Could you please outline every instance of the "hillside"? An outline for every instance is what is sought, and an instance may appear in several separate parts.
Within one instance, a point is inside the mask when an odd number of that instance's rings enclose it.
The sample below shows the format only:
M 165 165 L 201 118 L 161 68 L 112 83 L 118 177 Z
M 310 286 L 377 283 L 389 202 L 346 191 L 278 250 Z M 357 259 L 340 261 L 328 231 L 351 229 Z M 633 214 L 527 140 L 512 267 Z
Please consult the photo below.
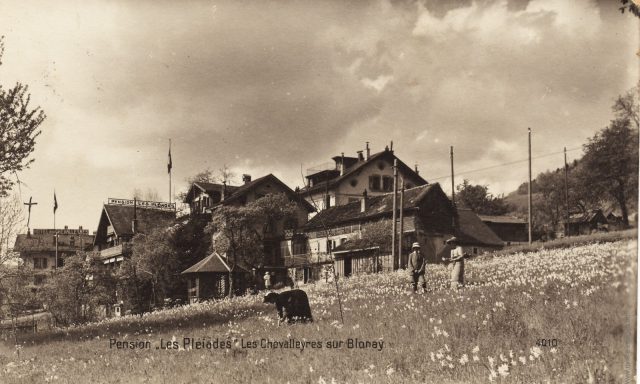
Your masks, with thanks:
M 509 382 L 599 382 L 620 381 L 634 375 L 624 370 L 634 349 L 630 342 L 636 321 L 634 308 L 637 276 L 636 240 L 625 241 L 470 260 L 467 264 L 467 287 L 456 292 L 447 288 L 447 269 L 443 266 L 429 266 L 427 294 L 410 293 L 406 272 L 359 276 L 340 281 L 344 326 L 340 322 L 340 312 L 333 284 L 320 284 L 307 287 L 315 323 L 276 327 L 274 307 L 262 303 L 262 296 L 249 296 L 215 302 L 197 304 L 153 313 L 140 317 L 125 317 L 71 329 L 55 334 L 40 334 L 22 340 L 18 355 L 10 342 L 0 348 L 0 366 L 3 383 L 78 382 L 106 383 L 179 382 L 207 383 L 286 382 L 296 383 L 483 382 L 494 380 Z M 214 349 L 184 349 L 184 338 L 213 343 Z M 132 347 L 149 344 L 150 348 L 114 349 L 115 340 Z

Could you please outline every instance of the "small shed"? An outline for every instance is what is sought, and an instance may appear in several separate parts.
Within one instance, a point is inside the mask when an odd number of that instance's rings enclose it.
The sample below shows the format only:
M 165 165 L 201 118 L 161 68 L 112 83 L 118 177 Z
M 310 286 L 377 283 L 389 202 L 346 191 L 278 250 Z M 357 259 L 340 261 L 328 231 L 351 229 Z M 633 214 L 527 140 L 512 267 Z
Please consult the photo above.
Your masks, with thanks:
M 220 255 L 216 252 L 213 253 L 181 273 L 187 277 L 188 281 L 188 299 L 190 303 L 211 299 L 220 299 L 228 296 L 230 287 L 230 276 L 233 275 L 233 284 L 234 294 L 238 295 L 242 295 L 249 286 L 252 279 L 251 273 L 246 266 L 236 265 L 233 274 L 225 256 Z
M 570 236 L 583 235 L 601 231 L 603 232 L 608 231 L 608 221 L 601 209 L 595 209 L 590 211 L 570 215 L 568 222 L 564 221 L 564 232 L 565 236 Z

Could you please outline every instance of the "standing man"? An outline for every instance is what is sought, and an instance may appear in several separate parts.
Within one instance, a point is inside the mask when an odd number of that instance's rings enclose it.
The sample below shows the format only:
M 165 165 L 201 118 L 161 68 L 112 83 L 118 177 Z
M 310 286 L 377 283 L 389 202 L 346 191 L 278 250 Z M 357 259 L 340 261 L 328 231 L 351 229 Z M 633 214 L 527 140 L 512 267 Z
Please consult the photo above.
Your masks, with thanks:
M 453 264 L 450 266 L 451 270 L 451 289 L 457 289 L 463 286 L 464 282 L 464 258 L 468 256 L 464 251 L 463 247 L 459 243 L 456 237 L 452 237 L 446 241 L 446 244 L 452 247 L 449 261 Z
M 409 258 L 408 268 L 411 274 L 412 278 L 412 284 L 413 292 L 417 294 L 417 285 L 420 280 L 423 294 L 426 290 L 425 271 L 426 263 L 426 259 L 422 253 L 421 254 L 420 245 L 418 242 L 414 242 L 412 246 L 412 251 Z

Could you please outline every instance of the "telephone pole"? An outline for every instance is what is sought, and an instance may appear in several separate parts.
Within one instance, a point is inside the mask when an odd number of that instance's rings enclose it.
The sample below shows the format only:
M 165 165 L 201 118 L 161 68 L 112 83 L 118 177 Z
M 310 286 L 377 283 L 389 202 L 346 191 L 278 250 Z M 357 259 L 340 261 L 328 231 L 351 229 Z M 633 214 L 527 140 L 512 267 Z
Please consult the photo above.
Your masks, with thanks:
M 531 129 L 529 126 L 528 131 L 528 166 L 529 170 L 528 193 L 528 241 L 530 245 L 532 242 L 532 180 L 531 145 Z
M 403 235 L 404 226 L 403 223 L 403 218 L 404 196 L 404 181 L 401 177 L 400 199 L 399 210 L 399 228 L 398 243 L 398 247 L 399 269 L 404 267 L 402 251 Z
M 396 240 L 397 216 L 397 203 L 396 205 L 397 197 L 397 181 L 398 177 L 397 170 L 397 159 L 394 159 L 393 168 L 394 183 L 393 184 L 393 194 L 392 211 L 393 209 L 392 218 L 392 243 L 391 247 L 392 253 L 392 257 L 394 264 L 395 269 L 399 268 L 399 263 L 396 264 L 396 252 L 395 248 Z
M 567 150 L 565 146 L 564 149 L 564 171 L 565 193 L 565 201 L 566 209 L 565 216 L 566 214 L 565 223 L 565 236 L 568 236 L 568 232 L 566 228 L 568 227 L 569 223 L 570 214 L 569 203 L 568 178 Z

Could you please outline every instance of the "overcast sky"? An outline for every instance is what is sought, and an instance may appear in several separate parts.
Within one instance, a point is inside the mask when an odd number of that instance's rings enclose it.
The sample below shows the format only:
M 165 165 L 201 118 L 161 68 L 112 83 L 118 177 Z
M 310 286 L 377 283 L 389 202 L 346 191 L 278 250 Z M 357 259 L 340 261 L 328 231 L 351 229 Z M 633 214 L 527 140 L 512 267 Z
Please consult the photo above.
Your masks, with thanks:
M 40 105 L 47 114 L 30 169 L 19 174 L 24 185 L 15 189 L 26 202 L 31 195 L 39 204 L 32 212 L 32 228 L 52 227 L 53 188 L 58 198 L 57 226 L 96 228 L 102 204 L 109 197 L 131 197 L 134 189 L 155 190 L 164 201 L 168 198 L 167 151 L 172 138 L 173 178 L 176 193 L 186 188 L 185 178 L 206 168 L 217 169 L 226 164 L 236 173 L 259 177 L 271 172 L 293 188 L 303 182 L 299 171 L 326 162 L 341 152 L 353 156 L 369 141 L 375 153 L 393 140 L 397 155 L 409 165 L 418 164 L 421 175 L 450 191 L 449 146 L 455 146 L 457 173 L 526 159 L 528 126 L 533 130 L 533 156 L 540 156 L 582 146 L 586 139 L 610 122 L 612 100 L 638 83 L 638 20 L 618 12 L 618 1 L 594 2 L 583 0 L 482 1 L 382 1 L 362 2 L 322 1 L 133 1 L 4 1 L 0 3 L 0 35 L 4 35 L 6 48 L 0 72 L 0 84 L 7 87 L 18 81 L 29 85 L 34 105 Z M 527 162 L 457 176 L 487 185 L 493 193 L 509 193 L 527 178 Z M 534 173 L 562 166 L 562 154 L 535 159 Z M 570 160 L 581 155 L 581 150 L 569 151 Z

